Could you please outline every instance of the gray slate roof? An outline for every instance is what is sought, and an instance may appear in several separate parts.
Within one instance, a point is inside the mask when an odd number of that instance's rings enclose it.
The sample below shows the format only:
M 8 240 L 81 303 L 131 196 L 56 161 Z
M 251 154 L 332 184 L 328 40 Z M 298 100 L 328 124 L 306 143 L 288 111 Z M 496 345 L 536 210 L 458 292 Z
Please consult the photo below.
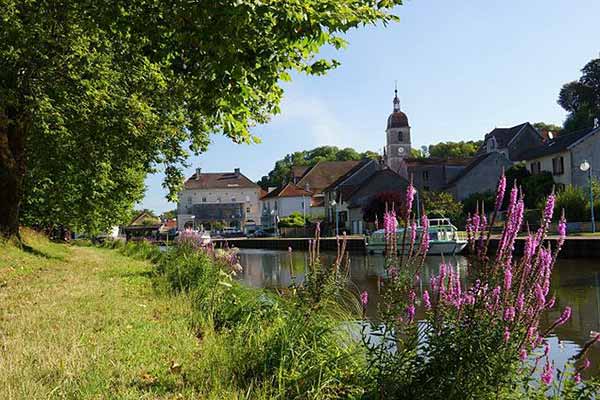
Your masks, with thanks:
M 589 135 L 600 132 L 600 128 L 589 129 L 589 128 L 566 134 L 562 134 L 540 146 L 534 148 L 528 151 L 524 155 L 527 160 L 538 158 L 562 152 L 569 149 L 573 145 L 582 139 Z
M 484 142 L 492 136 L 496 139 L 496 143 L 498 148 L 503 148 L 507 147 L 511 140 L 524 128 L 530 123 L 528 122 L 508 128 L 496 128 L 487 134 L 486 133 Z

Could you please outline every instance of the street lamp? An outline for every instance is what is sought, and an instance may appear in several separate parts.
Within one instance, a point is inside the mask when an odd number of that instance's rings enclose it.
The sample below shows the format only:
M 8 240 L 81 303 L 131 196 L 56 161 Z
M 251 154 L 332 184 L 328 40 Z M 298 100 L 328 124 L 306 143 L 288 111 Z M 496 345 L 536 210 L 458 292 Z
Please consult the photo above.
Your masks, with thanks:
M 584 160 L 580 165 L 580 170 L 584 172 L 588 172 L 588 179 L 589 187 L 590 201 L 591 215 L 592 231 L 594 234 L 596 230 L 595 227 L 594 204 L 592 184 L 592 170 L 590 164 L 587 160 Z
M 335 215 L 336 231 L 336 237 L 339 233 L 339 224 L 338 215 L 336 207 L 337 204 L 335 200 L 332 200 L 330 203 L 331 207 L 333 207 L 333 211 Z

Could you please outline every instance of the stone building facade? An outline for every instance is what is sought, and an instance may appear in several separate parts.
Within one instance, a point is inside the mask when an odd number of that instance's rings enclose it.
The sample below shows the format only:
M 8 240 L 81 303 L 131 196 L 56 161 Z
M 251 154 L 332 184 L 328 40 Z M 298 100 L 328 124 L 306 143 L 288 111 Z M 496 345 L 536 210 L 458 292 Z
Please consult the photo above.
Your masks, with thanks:
M 258 185 L 242 174 L 238 167 L 232 172 L 206 173 L 199 168 L 184 184 L 184 190 L 180 193 L 178 208 L 178 229 L 182 230 L 188 226 L 210 228 L 217 223 L 247 231 L 254 231 L 260 224 L 261 212 L 259 202 L 261 195 L 261 189 Z

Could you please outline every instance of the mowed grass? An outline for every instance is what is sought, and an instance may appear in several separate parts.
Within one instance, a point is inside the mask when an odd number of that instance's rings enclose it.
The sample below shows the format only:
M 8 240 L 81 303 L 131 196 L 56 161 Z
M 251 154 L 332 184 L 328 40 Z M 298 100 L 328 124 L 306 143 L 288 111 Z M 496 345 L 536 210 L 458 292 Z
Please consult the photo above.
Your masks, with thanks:
M 163 294 L 153 286 L 151 263 L 128 258 L 112 250 L 70 246 L 51 243 L 42 237 L 31 232 L 25 232 L 24 237 L 29 249 L 24 251 L 11 244 L 0 243 L 0 399 L 140 399 L 198 398 L 202 389 L 194 378 L 196 361 L 201 356 L 200 343 L 190 326 L 190 302 L 186 297 Z

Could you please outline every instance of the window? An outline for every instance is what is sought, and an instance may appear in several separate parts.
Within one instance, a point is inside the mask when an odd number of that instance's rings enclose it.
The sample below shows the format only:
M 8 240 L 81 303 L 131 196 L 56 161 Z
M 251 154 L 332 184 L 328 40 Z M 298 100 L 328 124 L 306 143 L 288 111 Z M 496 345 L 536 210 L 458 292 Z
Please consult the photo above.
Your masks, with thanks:
M 202 200 L 203 204 L 204 203 L 207 201 L 206 197 L 203 197 Z
M 191 204 L 192 202 L 192 198 L 190 195 L 187 199 L 188 204 Z
M 400 130 L 398 133 L 398 141 L 401 142 L 403 141 L 403 134 Z
M 553 175 L 560 175 L 564 174 L 564 159 L 561 155 L 560 157 L 556 157 L 552 159 L 553 171 Z
M 429 179 L 429 171 L 426 170 L 422 172 L 422 177 L 424 181 L 428 181 Z
M 246 213 L 251 213 L 251 208 L 249 207 L 246 208 Z
M 236 198 L 234 197 L 232 197 L 231 200 L 231 202 L 235 203 L 236 202 Z
M 530 170 L 532 174 L 539 174 L 541 170 L 541 165 L 539 161 L 535 162 L 532 162 L 530 165 Z
M 220 203 L 221 201 L 221 197 L 217 197 L 217 202 Z

